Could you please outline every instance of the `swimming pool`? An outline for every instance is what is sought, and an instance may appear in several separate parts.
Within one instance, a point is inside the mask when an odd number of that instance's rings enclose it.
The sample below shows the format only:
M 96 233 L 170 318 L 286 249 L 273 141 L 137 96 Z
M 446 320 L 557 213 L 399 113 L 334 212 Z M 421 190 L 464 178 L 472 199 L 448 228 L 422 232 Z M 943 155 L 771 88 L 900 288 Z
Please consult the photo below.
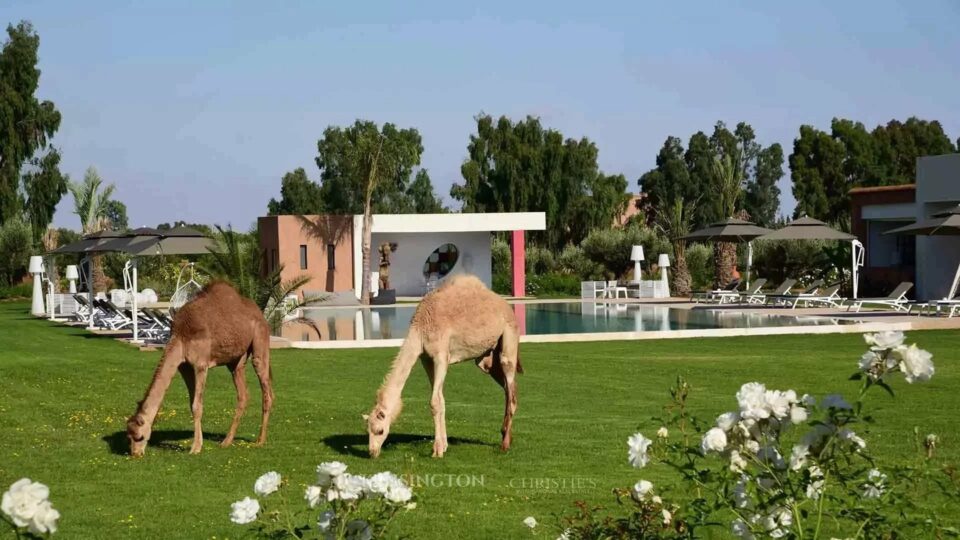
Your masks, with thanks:
M 687 309 L 652 304 L 585 302 L 519 303 L 513 304 L 522 336 L 654 332 L 790 327 L 831 326 L 854 324 L 860 321 L 833 318 L 747 312 L 730 309 Z M 304 323 L 287 325 L 282 331 L 282 337 L 298 342 L 325 341 L 392 340 L 403 339 L 408 331 L 416 305 L 399 305 L 368 308 L 347 307 L 341 308 L 309 308 L 303 310 L 304 316 L 314 321 L 321 334 Z

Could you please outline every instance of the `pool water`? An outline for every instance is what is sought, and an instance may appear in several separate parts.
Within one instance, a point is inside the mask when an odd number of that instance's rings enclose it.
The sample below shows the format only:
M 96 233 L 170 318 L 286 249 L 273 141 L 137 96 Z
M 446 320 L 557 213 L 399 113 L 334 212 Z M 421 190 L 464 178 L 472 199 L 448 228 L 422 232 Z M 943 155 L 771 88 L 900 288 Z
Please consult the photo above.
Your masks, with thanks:
M 782 314 L 746 313 L 733 310 L 685 309 L 649 304 L 623 304 L 574 301 L 570 302 L 513 304 L 523 335 L 661 331 L 735 328 L 752 328 L 849 324 L 857 321 L 823 317 L 795 316 L 786 311 Z M 304 315 L 315 323 L 320 333 L 304 324 L 286 325 L 282 331 L 283 337 L 297 341 L 379 339 L 403 339 L 408 331 L 416 305 L 399 305 L 364 309 L 353 307 L 304 309 Z

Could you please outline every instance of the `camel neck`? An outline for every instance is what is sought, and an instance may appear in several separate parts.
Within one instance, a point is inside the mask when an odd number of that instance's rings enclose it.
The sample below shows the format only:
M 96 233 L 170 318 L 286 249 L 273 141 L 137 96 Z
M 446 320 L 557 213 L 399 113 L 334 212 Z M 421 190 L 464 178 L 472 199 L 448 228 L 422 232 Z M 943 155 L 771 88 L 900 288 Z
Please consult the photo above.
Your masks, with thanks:
M 398 404 L 400 403 L 403 389 L 410 375 L 412 369 L 422 353 L 422 343 L 416 330 L 413 326 L 395 358 L 390 371 L 386 377 L 381 392 L 382 403 L 394 414 L 399 414 Z
M 150 385 L 140 407 L 139 411 L 148 425 L 152 425 L 162 403 L 165 394 L 183 359 L 182 348 L 178 341 L 171 340 L 165 349 L 163 357 L 156 369 Z

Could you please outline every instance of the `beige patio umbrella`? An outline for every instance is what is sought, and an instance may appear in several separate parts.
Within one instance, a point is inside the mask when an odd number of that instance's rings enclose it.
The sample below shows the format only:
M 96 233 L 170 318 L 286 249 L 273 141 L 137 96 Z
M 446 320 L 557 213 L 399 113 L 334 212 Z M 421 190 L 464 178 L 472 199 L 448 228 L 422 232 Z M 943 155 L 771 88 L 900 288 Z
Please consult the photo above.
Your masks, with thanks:
M 761 227 L 751 222 L 735 218 L 730 218 L 714 223 L 707 227 L 691 233 L 682 238 L 686 240 L 693 240 L 740 243 L 747 242 L 747 254 L 746 277 L 747 287 L 750 282 L 750 271 L 752 264 L 752 240 L 774 231 Z
M 855 235 L 831 228 L 825 223 L 819 220 L 804 216 L 789 223 L 783 227 L 759 238 L 763 240 L 829 240 L 850 241 L 852 245 L 852 255 L 851 266 L 852 294 L 853 298 L 858 298 L 859 267 L 863 265 L 863 245 Z
M 89 266 L 90 254 L 97 253 L 110 250 L 103 250 L 102 247 L 118 239 L 123 237 L 125 233 L 108 230 L 97 232 L 86 235 L 80 240 L 60 247 L 47 253 L 47 255 L 68 254 L 84 254 L 80 265 L 82 280 L 87 286 L 87 295 L 88 301 L 91 307 L 91 314 L 87 321 L 89 329 L 93 329 L 94 325 L 92 305 L 93 305 L 93 292 L 91 278 L 87 273 L 82 271 L 85 265 Z
M 960 236 L 960 205 L 949 210 L 936 213 L 930 218 L 888 231 L 883 234 L 938 236 Z M 958 285 L 960 285 L 960 265 L 959 263 L 947 297 L 951 298 L 957 294 Z

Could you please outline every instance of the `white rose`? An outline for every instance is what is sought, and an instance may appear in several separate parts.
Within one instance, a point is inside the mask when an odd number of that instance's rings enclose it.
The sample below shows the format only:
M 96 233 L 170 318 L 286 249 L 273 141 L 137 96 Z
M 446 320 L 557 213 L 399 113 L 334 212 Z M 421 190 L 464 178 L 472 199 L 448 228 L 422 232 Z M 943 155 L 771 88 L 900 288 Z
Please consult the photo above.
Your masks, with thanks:
M 261 476 L 255 481 L 254 490 L 255 493 L 260 496 L 266 496 L 278 490 L 282 479 L 279 473 L 272 471 Z
M 408 502 L 412 497 L 412 490 L 401 482 L 389 486 L 390 487 L 385 495 L 387 501 L 397 504 L 402 504 Z
M 759 443 L 753 440 L 749 440 L 745 442 L 745 448 L 750 452 L 754 454 L 758 453 L 760 448 Z
M 887 477 L 878 470 L 877 469 L 873 469 L 868 472 L 868 481 L 863 486 L 863 491 L 862 496 L 865 498 L 879 498 L 882 494 L 884 490 L 884 484 Z
M 858 364 L 861 371 L 870 372 L 873 370 L 874 366 L 880 364 L 882 359 L 875 351 L 869 350 L 861 356 Z
M 22 478 L 13 484 L 2 496 L 0 503 L 0 508 L 14 523 L 18 527 L 28 526 L 36 514 L 40 509 L 40 505 L 49 497 L 49 490 L 47 486 L 38 482 L 33 482 L 28 478 Z
M 664 526 L 670 525 L 670 524 L 672 520 L 672 514 L 667 510 L 662 508 L 663 524 Z
M 255 499 L 246 496 L 243 500 L 233 503 L 231 506 L 232 511 L 230 517 L 231 521 L 237 524 L 246 524 L 255 521 L 260 508 L 259 502 Z
M 712 428 L 707 432 L 703 438 L 701 446 L 703 453 L 705 454 L 712 451 L 715 452 L 721 452 L 727 447 L 727 440 L 725 432 L 719 428 Z
M 767 446 L 760 449 L 758 453 L 758 458 L 771 466 L 775 469 L 781 470 L 785 469 L 787 465 L 782 456 L 777 448 L 771 446 Z
M 319 505 L 323 494 L 322 489 L 318 486 L 308 486 L 305 491 L 304 499 L 307 501 L 310 508 L 314 508 Z
M 893 351 L 900 360 L 899 368 L 904 374 L 905 378 L 908 383 L 912 383 L 916 381 L 928 381 L 934 374 L 934 366 L 931 360 L 933 355 L 927 351 L 920 349 L 914 344 L 908 347 L 899 347 Z
M 755 540 L 755 537 L 750 530 L 749 526 L 741 519 L 737 519 L 731 523 L 731 533 L 737 538 L 741 540 Z
M 530 516 L 523 520 L 523 524 L 532 529 L 536 527 L 538 523 L 537 522 L 537 521 L 534 517 Z
M 905 337 L 902 331 L 884 331 L 872 334 L 865 334 L 864 337 L 866 343 L 876 350 L 890 349 L 901 346 L 903 344 Z
M 771 415 L 766 402 L 766 388 L 762 383 L 752 382 L 743 385 L 736 395 L 740 409 L 740 413 L 743 418 L 749 418 L 758 420 L 767 418 Z
M 800 470 L 806 463 L 809 452 L 809 446 L 802 444 L 798 444 L 793 447 L 791 453 L 789 461 L 790 461 L 790 469 L 796 471 Z
M 653 484 L 646 480 L 641 480 L 633 486 L 633 493 L 635 497 L 639 500 L 645 500 L 646 496 L 651 492 L 653 488 Z
M 845 428 L 838 431 L 837 436 L 842 440 L 850 442 L 857 446 L 858 450 L 866 447 L 866 444 L 864 440 L 855 434 L 852 430 Z
M 718 427 L 724 431 L 729 432 L 740 419 L 740 415 L 736 412 L 729 412 L 719 415 L 716 421 Z
M 790 414 L 790 421 L 794 424 L 802 424 L 807 421 L 808 417 L 808 412 L 806 408 L 799 406 L 795 405 L 791 407 Z
M 815 500 L 819 498 L 823 491 L 825 480 L 824 476 L 820 468 L 816 466 L 812 466 L 808 469 L 810 476 L 810 482 L 806 488 L 806 497 Z
M 628 456 L 630 464 L 634 467 L 641 468 L 645 466 L 650 459 L 646 452 L 652 441 L 639 433 L 636 433 L 628 438 Z
M 389 488 L 395 481 L 396 477 L 390 472 L 386 471 L 386 472 L 377 473 L 369 478 L 367 483 L 368 493 L 372 495 L 377 495 L 382 496 L 386 494 Z
M 788 416 L 790 412 L 791 402 L 797 400 L 794 392 L 792 401 L 787 393 L 775 390 L 769 390 L 764 393 L 764 399 L 766 404 L 766 408 L 771 412 L 769 413 L 780 420 Z
M 327 492 L 327 497 L 328 501 L 339 500 L 357 500 L 366 490 L 367 482 L 365 477 L 343 473 L 334 477 Z
M 737 473 L 741 473 L 747 468 L 748 464 L 747 462 L 741 455 L 738 450 L 732 450 L 730 454 L 730 465 L 729 467 L 731 471 Z
M 747 509 L 752 508 L 753 504 L 751 500 L 750 495 L 747 490 L 747 486 L 748 480 L 746 476 L 742 476 L 741 478 L 734 487 L 733 494 L 735 505 L 738 509 Z
M 55 533 L 57 530 L 57 521 L 60 516 L 59 512 L 53 508 L 49 501 L 43 501 L 38 505 L 28 526 L 29 531 L 37 535 L 41 535 L 49 533 Z
M 343 463 L 334 461 L 322 463 L 317 467 L 318 479 L 318 484 L 322 487 L 327 487 L 333 478 L 337 477 L 345 473 L 347 466 Z
M 335 513 L 331 510 L 327 510 L 320 514 L 318 521 L 318 527 L 320 531 L 327 531 L 330 527 L 334 518 L 336 517 Z
M 657 432 L 656 434 L 658 438 L 668 438 L 669 434 L 668 428 L 664 427 L 660 427 Z

